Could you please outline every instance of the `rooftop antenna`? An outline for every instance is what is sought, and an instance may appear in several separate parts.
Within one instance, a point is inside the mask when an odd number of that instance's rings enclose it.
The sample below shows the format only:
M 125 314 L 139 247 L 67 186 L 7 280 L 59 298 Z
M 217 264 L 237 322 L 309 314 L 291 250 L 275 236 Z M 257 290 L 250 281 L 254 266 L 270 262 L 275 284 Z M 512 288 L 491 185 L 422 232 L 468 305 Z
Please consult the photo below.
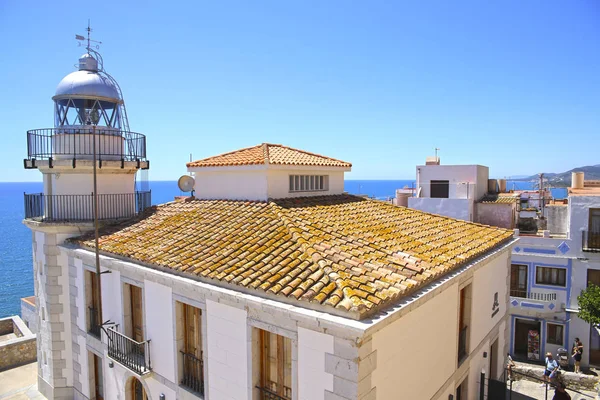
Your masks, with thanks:
M 435 150 L 435 157 L 437 163 L 438 157 L 438 151 L 441 149 L 436 147 L 434 150 Z

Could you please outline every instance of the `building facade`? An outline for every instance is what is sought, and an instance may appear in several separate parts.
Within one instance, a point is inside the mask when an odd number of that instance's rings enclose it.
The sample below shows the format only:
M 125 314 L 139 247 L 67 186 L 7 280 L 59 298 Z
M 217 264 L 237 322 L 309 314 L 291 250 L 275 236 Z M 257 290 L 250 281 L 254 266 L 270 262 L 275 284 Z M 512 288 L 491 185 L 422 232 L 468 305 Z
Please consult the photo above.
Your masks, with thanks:
M 45 193 L 26 196 L 26 224 L 32 232 L 38 335 L 38 389 L 49 399 L 353 400 L 478 398 L 481 372 L 498 379 L 509 347 L 508 293 L 511 248 L 515 241 L 512 231 L 469 223 L 345 194 L 343 190 L 344 173 L 352 167 L 347 162 L 284 146 L 266 143 L 187 164 L 195 179 L 195 196 L 149 208 L 149 193 L 135 192 L 134 173 L 147 167 L 144 135 L 130 133 L 121 93 L 113 79 L 107 76 L 90 52 L 80 59 L 80 68 L 61 82 L 54 97 L 56 116 L 55 128 L 28 132 L 28 156 L 24 166 L 43 172 Z
M 564 204 L 545 206 L 547 229 L 535 234 L 519 234 L 519 244 L 513 249 L 511 272 L 510 302 L 511 324 L 511 351 L 518 359 L 543 360 L 544 354 L 549 351 L 555 354 L 559 348 L 565 348 L 570 352 L 575 338 L 579 338 L 585 346 L 581 366 L 600 365 L 600 340 L 597 329 L 577 317 L 578 309 L 577 297 L 590 282 L 600 286 L 600 243 L 597 238 L 600 227 L 600 188 L 592 186 L 569 188 L 568 201 Z

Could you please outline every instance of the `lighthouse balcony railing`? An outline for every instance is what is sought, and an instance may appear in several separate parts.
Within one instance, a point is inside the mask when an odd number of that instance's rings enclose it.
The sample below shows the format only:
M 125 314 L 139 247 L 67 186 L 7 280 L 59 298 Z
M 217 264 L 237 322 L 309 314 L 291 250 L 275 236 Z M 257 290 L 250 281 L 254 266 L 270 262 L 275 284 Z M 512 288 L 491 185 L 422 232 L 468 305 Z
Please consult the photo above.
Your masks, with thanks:
M 88 222 L 94 220 L 94 194 L 48 195 L 42 193 L 30 194 L 24 194 L 25 218 L 45 222 Z M 98 220 L 109 220 L 130 218 L 140 213 L 151 206 L 151 191 L 137 191 L 132 193 L 112 194 L 98 194 Z
M 79 127 L 49 128 L 30 130 L 27 133 L 28 160 L 92 160 L 95 153 L 98 160 L 129 161 L 146 161 L 146 138 L 144 134 L 120 130 L 110 127 L 99 126 L 95 127 L 83 126 Z M 96 142 L 94 147 L 94 137 Z

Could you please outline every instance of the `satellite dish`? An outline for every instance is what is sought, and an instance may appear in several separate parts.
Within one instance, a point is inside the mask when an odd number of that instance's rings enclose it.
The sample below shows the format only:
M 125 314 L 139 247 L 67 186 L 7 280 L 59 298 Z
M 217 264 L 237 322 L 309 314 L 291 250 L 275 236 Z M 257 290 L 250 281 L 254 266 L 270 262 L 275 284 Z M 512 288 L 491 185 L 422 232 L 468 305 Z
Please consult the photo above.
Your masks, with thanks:
M 188 175 L 184 175 L 179 178 L 178 182 L 178 186 L 180 190 L 184 192 L 188 192 L 193 191 L 194 186 L 195 182 L 194 178 Z

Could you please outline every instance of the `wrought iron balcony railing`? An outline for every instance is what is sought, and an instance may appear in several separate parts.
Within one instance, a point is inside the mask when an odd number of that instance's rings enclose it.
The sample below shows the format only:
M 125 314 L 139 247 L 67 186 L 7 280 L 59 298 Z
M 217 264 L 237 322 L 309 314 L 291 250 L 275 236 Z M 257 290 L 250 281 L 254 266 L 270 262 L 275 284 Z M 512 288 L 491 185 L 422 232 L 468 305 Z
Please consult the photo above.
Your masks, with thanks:
M 98 310 L 96 308 L 92 307 L 88 307 L 89 323 L 88 329 L 88 333 L 98 338 L 102 337 L 101 336 L 101 324 L 99 320 Z
M 284 395 L 284 396 L 278 394 L 267 388 L 256 386 L 260 393 L 260 400 L 291 400 L 291 389 L 286 391 L 288 395 Z M 289 388 L 284 388 L 287 389 Z
M 461 363 L 466 358 L 468 354 L 467 347 L 467 340 L 468 326 L 464 326 L 466 327 L 461 328 L 459 332 L 458 354 L 458 362 Z
M 78 195 L 46 195 L 42 193 L 24 194 L 25 218 L 37 220 L 43 222 L 85 222 L 94 220 L 94 194 Z M 151 206 L 151 191 L 140 191 L 131 193 L 117 194 L 98 194 L 98 220 L 109 220 L 130 218 L 140 213 Z
M 587 252 L 600 252 L 600 232 L 592 231 L 582 231 L 582 251 Z
M 516 297 L 545 302 L 556 301 L 557 297 L 557 293 L 543 293 L 529 292 L 522 290 L 510 290 L 510 297 Z
M 151 371 L 150 345 L 150 340 L 138 342 L 117 331 L 117 326 L 107 328 L 108 348 L 108 356 L 139 375 L 142 375 Z
M 46 160 L 51 159 L 92 159 L 94 154 L 94 134 L 96 138 L 95 154 L 99 160 L 146 161 L 146 136 L 140 133 L 119 130 L 112 128 L 98 126 L 95 130 L 91 127 L 78 128 L 48 128 L 31 130 L 27 131 L 27 139 L 28 159 Z
M 181 385 L 190 389 L 202 395 L 204 394 L 204 385 L 203 362 L 202 355 L 198 358 L 191 354 L 183 352 L 181 352 L 183 360 L 183 375 L 181 381 Z

